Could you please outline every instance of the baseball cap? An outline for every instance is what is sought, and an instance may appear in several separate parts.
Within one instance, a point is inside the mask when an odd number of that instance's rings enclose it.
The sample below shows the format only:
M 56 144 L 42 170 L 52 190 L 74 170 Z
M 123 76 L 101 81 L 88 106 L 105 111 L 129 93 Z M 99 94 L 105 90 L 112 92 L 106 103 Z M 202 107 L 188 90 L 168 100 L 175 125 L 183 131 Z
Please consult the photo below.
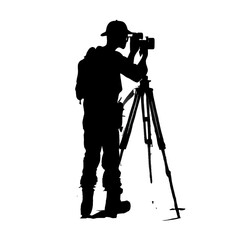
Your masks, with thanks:
M 112 35 L 131 34 L 132 32 L 128 30 L 126 24 L 124 22 L 116 20 L 117 21 L 113 21 L 108 24 L 105 32 L 100 35 L 103 36 Z

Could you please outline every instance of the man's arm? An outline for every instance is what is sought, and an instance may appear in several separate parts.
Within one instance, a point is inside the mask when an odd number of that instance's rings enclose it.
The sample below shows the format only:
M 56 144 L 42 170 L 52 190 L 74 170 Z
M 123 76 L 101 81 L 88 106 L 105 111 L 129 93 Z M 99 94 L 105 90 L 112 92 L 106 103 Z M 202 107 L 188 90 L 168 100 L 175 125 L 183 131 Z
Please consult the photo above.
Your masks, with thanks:
M 141 77 L 146 76 L 146 75 L 148 71 L 148 70 L 147 66 L 146 61 L 148 54 L 148 49 L 144 48 L 141 48 L 140 50 L 140 54 L 142 57 L 138 64 L 139 70 L 140 68 L 141 76 Z
M 131 63 L 134 63 L 134 59 L 136 54 L 138 51 L 140 46 L 139 45 L 139 41 L 138 37 L 137 37 L 133 35 L 130 40 L 130 52 L 128 58 Z
M 125 76 L 131 79 L 136 82 L 140 81 L 147 73 L 148 69 L 147 66 L 146 61 L 148 54 L 148 50 L 146 49 L 141 48 L 140 50 L 140 54 L 142 57 L 138 64 L 134 64 L 134 60 L 135 56 L 138 51 L 140 47 L 139 48 L 138 38 L 137 38 L 133 36 L 131 39 L 130 44 L 130 52 L 125 64 L 123 64 L 124 68 L 123 66 L 122 72 Z

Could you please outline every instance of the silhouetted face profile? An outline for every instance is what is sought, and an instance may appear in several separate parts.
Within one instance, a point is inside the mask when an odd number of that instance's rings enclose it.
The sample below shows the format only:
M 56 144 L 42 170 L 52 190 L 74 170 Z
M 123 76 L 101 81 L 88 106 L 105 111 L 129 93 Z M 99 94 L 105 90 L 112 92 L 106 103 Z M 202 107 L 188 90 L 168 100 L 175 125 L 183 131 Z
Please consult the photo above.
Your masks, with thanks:
M 126 44 L 128 40 L 128 35 L 123 35 L 119 36 L 119 47 L 123 49 L 126 47 Z
M 108 45 L 109 43 L 115 45 L 116 48 L 120 47 L 120 48 L 124 49 L 126 46 L 126 44 L 128 40 L 128 35 L 126 34 L 119 34 L 115 35 L 108 35 L 107 37 Z

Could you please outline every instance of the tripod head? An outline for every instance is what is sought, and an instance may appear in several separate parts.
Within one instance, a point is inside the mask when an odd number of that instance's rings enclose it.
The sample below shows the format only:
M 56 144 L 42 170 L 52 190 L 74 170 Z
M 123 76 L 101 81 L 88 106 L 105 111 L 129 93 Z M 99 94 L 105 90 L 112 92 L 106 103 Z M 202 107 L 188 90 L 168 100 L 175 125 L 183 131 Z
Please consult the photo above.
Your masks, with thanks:
M 148 75 L 144 76 L 140 82 L 139 88 L 143 90 L 149 89 L 149 83 L 152 81 L 148 80 L 148 76 L 146 76 Z

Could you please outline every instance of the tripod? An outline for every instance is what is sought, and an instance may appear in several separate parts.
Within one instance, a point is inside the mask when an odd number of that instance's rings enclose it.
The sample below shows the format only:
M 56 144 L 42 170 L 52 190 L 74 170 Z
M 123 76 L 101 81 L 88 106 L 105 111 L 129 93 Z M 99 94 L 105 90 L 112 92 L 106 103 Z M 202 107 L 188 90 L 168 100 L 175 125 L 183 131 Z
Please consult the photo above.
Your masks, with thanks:
M 152 184 L 152 176 L 151 155 L 151 151 L 150 149 L 152 144 L 151 133 L 151 127 L 150 116 L 152 119 L 156 135 L 158 146 L 162 153 L 165 167 L 165 171 L 167 176 L 169 180 L 170 187 L 174 203 L 174 207 L 170 210 L 176 210 L 177 218 L 180 218 L 180 214 L 179 210 L 185 210 L 182 208 L 178 208 L 177 201 L 172 181 L 171 173 L 169 169 L 165 152 L 166 147 L 164 141 L 158 117 L 155 103 L 153 93 L 153 89 L 149 87 L 149 81 L 146 75 L 141 81 L 139 86 L 136 90 L 134 100 L 132 105 L 127 123 L 123 133 L 122 139 L 119 148 L 121 149 L 120 156 L 120 162 L 123 155 L 123 151 L 126 149 L 132 129 L 137 110 L 141 98 L 142 116 L 143 120 L 144 136 L 144 140 L 147 145 L 148 149 L 148 161 L 150 177 L 150 181 Z

